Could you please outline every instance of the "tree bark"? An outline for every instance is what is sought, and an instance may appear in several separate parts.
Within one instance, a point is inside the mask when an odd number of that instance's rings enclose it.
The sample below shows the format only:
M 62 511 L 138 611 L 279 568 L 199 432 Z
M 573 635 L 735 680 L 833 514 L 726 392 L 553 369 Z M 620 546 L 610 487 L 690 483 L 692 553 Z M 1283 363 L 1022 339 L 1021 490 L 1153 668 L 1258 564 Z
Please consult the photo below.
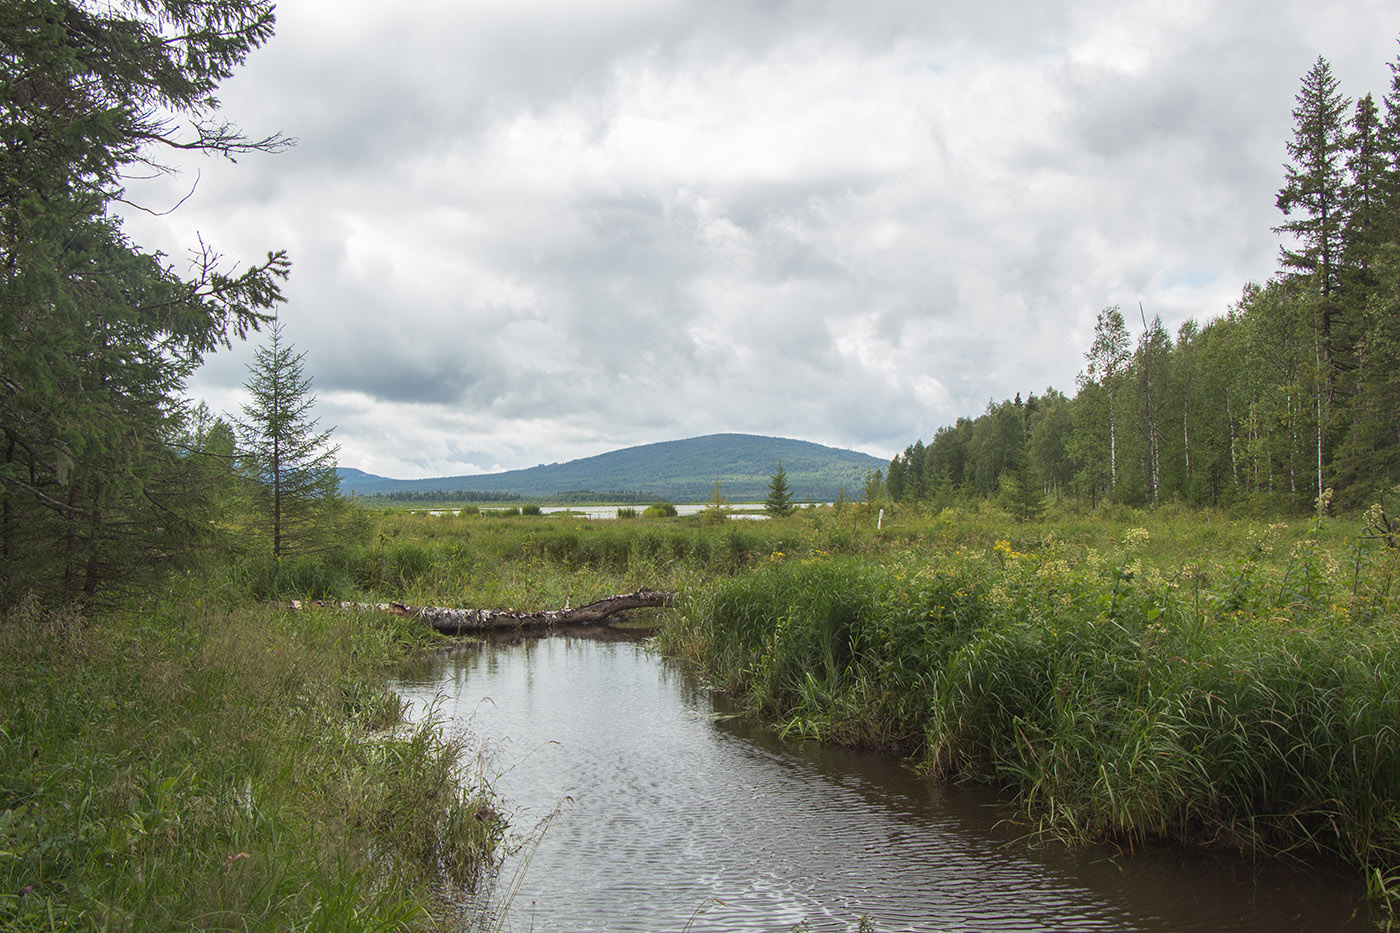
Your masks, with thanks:
M 326 607 L 367 611 L 380 611 L 425 621 L 440 633 L 452 635 L 498 629 L 513 629 L 590 624 L 631 609 L 674 606 L 677 594 L 643 588 L 629 594 L 614 595 L 579 607 L 531 612 L 520 612 L 513 610 L 470 609 L 426 606 L 416 607 L 398 603 L 333 603 L 292 601 L 289 608 Z

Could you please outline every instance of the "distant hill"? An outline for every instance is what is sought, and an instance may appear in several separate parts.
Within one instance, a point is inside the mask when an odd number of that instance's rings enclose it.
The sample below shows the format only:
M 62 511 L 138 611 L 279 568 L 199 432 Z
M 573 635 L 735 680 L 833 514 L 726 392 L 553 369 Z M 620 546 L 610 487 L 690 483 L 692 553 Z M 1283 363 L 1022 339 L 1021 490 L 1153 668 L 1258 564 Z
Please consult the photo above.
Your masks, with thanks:
M 717 480 L 730 500 L 762 500 L 767 494 L 770 477 L 781 459 L 793 497 L 798 500 L 832 500 L 842 485 L 851 498 L 859 496 L 867 469 L 884 469 L 886 462 L 870 455 L 797 440 L 740 434 L 718 434 L 631 447 L 572 461 L 498 473 L 409 480 L 390 479 L 347 467 L 339 470 L 342 493 L 364 495 L 404 492 L 474 492 L 546 497 L 581 491 L 631 493 L 674 502 L 707 501 Z

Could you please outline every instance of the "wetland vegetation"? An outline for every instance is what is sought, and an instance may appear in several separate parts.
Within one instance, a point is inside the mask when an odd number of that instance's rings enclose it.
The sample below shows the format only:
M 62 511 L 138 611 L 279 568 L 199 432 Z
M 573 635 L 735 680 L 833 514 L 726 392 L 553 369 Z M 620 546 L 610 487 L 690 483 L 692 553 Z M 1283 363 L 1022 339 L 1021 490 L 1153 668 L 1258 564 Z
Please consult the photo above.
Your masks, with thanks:
M 1304 81 L 1282 206 L 1295 242 L 1275 280 L 1248 287 L 1227 317 L 1170 334 L 1144 310 L 1136 351 L 1119 308 L 1101 311 L 1078 395 L 1016 396 L 908 448 L 882 474 L 866 465 L 859 504 L 838 483 L 833 505 L 798 509 L 774 481 L 770 521 L 734 522 L 721 488 L 734 452 L 676 474 L 712 503 L 696 517 L 659 503 L 596 522 L 509 500 L 512 514 L 367 511 L 338 498 L 328 433 L 316 429 L 309 378 L 275 326 L 289 257 L 231 263 L 200 241 L 185 273 L 127 239 L 117 216 L 129 172 L 166 147 L 230 156 L 284 149 L 286 136 L 249 137 L 221 118 L 213 92 L 274 30 L 268 0 L 113 5 L 22 0 L 0 26 L 9 57 L 0 249 L 0 737 L 0 926 L 9 929 L 425 929 L 453 927 L 464 891 L 489 878 L 505 831 L 487 773 L 473 769 L 470 739 L 404 716 L 386 682 L 398 664 L 438 643 L 424 625 L 372 613 L 281 609 L 289 597 L 548 610 L 646 586 L 679 592 L 680 607 L 656 617 L 658 648 L 788 736 L 888 749 L 937 779 L 982 781 L 1005 791 L 1046 835 L 1136 844 L 1163 841 L 1335 859 L 1363 874 L 1382 905 L 1400 898 L 1400 669 L 1396 604 L 1400 557 L 1392 496 L 1400 456 L 1400 255 L 1397 251 L 1400 67 L 1382 121 L 1369 94 L 1351 117 L 1322 58 Z M 242 421 L 231 422 L 186 399 L 186 383 L 208 354 L 271 324 L 272 350 L 259 355 Z M 795 449 L 782 457 L 798 497 L 808 468 Z M 1302 185 L 1314 168 L 1326 191 Z
M 398 705 L 382 684 L 396 664 L 436 642 L 410 620 L 328 610 L 294 613 L 271 607 L 290 597 L 385 599 L 439 605 L 552 609 L 646 586 L 678 590 L 682 606 L 654 616 L 658 648 L 788 736 L 883 748 L 907 758 L 935 780 L 976 780 L 1000 788 L 1049 835 L 1124 843 L 1177 842 L 1341 860 L 1368 876 L 1378 897 L 1394 891 L 1400 846 L 1396 599 L 1400 554 L 1361 517 L 1280 521 L 1213 512 L 1113 508 L 1018 523 L 991 504 L 975 502 L 933 514 L 906 507 L 887 511 L 882 529 L 862 506 L 804 508 L 782 520 L 706 523 L 698 516 L 590 520 L 567 515 L 351 513 L 341 547 L 270 561 L 263 549 L 232 550 L 141 601 L 86 617 L 17 606 L 0 630 L 13 663 L 0 674 L 0 779 L 6 795 L 0 909 L 9 926 L 42 928 L 53 915 L 73 926 L 312 925 L 351 915 L 400 928 L 435 928 L 453 915 L 442 895 L 479 877 L 501 835 L 487 775 L 460 768 L 470 748 L 430 724 L 398 727 Z

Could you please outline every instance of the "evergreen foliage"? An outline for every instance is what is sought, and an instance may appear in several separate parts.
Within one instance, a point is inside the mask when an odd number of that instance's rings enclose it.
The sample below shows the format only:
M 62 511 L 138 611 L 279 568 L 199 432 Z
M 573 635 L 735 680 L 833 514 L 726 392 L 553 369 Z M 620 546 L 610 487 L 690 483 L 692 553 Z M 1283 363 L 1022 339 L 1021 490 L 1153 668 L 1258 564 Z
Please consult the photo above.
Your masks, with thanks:
M 771 517 L 780 518 L 790 515 L 796 510 L 787 483 L 786 474 L 780 459 L 776 470 L 770 480 L 769 487 L 769 493 L 764 505 L 765 512 Z
M 329 445 L 330 431 L 317 431 L 318 419 L 309 416 L 316 399 L 310 392 L 311 380 L 303 374 L 304 353 L 298 354 L 282 338 L 281 321 L 273 321 L 268 344 L 257 349 L 246 386 L 253 400 L 243 408 L 245 420 L 239 422 L 239 458 L 244 474 L 262 490 L 260 507 L 271 535 L 271 555 L 279 561 L 286 551 L 312 549 L 326 544 L 330 530 L 326 525 L 336 504 L 337 482 L 335 459 L 338 448 Z
M 1075 397 L 1054 391 L 990 404 L 981 416 L 938 429 L 931 442 L 917 441 L 889 464 L 886 488 L 892 500 L 940 510 L 959 498 L 997 498 L 1017 516 L 1033 514 L 1046 498 L 1070 496 L 1090 508 L 1106 501 L 1146 506 L 1174 500 L 1202 507 L 1247 502 L 1264 509 L 1310 510 L 1328 488 L 1345 508 L 1365 508 L 1400 482 L 1400 228 L 1400 59 L 1390 65 L 1392 81 L 1381 105 L 1365 94 L 1352 106 L 1324 58 L 1319 57 L 1301 81 L 1278 206 L 1284 215 L 1279 273 L 1267 282 L 1245 284 L 1240 299 L 1218 319 L 1184 322 L 1174 338 L 1144 311 L 1136 348 L 1118 307 L 1101 310 Z
M 257 327 L 281 298 L 278 285 L 290 269 L 285 255 L 275 252 L 236 275 L 222 271 L 218 252 L 201 242 L 192 252 L 189 272 L 180 274 L 159 254 L 143 252 L 126 238 L 110 207 L 124 198 L 122 174 L 133 166 L 159 171 L 161 150 L 193 150 L 225 155 L 282 148 L 281 137 L 251 139 L 219 118 L 213 91 L 273 30 L 270 0 L 96 4 L 67 0 L 11 0 L 0 14 L 0 400 L 0 606 L 11 605 L 29 592 L 43 599 L 90 602 L 136 584 L 207 537 L 211 525 L 197 457 L 181 446 L 189 413 L 180 401 L 186 379 L 208 352 Z

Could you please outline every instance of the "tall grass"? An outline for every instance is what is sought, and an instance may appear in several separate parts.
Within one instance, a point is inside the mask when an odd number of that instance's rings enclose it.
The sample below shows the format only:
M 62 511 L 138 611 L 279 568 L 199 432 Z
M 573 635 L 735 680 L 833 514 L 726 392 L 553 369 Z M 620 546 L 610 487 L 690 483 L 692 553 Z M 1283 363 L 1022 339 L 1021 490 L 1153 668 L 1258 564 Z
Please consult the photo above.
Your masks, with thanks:
M 1383 880 L 1400 870 L 1400 631 L 1395 590 L 1400 554 L 1359 543 L 1342 525 L 1247 525 L 1232 553 L 1221 548 L 1209 523 L 1129 528 L 1104 524 L 1069 532 L 1064 525 L 1021 526 L 1015 542 L 961 522 L 896 528 L 906 543 L 857 556 L 813 556 L 773 560 L 694 590 L 660 636 L 660 646 L 794 735 L 901 749 L 933 774 L 989 781 L 1013 790 L 1045 831 L 1071 838 L 1111 838 L 1130 845 L 1162 839 L 1240 846 L 1263 852 L 1321 852 L 1366 867 Z
M 0 928 L 11 930 L 88 929 L 429 929 L 448 926 L 450 913 L 440 895 L 474 886 L 490 864 L 503 828 L 483 777 L 463 769 L 464 738 L 444 736 L 435 723 L 403 724 L 397 699 L 383 686 L 388 665 L 423 647 L 423 635 L 399 620 L 221 606 L 192 589 L 143 606 L 138 611 L 88 620 L 26 608 L 0 621 L 0 832 Z
M 768 522 L 731 522 L 708 528 L 692 517 L 639 521 L 593 520 L 557 514 L 528 518 L 473 515 L 427 515 L 385 510 L 367 515 L 369 526 L 362 540 L 349 543 L 337 553 L 279 562 L 253 559 L 238 562 L 231 572 L 233 590 L 260 598 L 293 597 L 342 599 L 370 598 L 473 607 L 556 608 L 569 599 L 574 604 L 636 588 L 675 589 L 703 576 L 734 574 L 769 559 L 775 553 L 853 553 L 877 544 L 844 528 L 803 519 Z

